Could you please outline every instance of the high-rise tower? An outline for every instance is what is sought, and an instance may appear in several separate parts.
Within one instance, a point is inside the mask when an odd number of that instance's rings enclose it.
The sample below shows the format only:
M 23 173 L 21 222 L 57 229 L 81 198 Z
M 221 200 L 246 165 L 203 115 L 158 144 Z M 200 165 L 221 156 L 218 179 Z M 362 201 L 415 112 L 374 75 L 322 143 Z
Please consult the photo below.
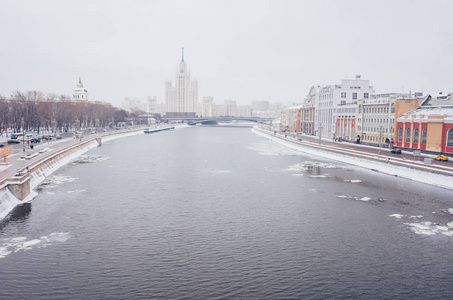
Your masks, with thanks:
M 195 80 L 191 80 L 190 76 L 190 72 L 186 68 L 186 63 L 184 60 L 184 48 L 182 48 L 182 58 L 179 64 L 179 71 L 176 72 L 175 81 L 175 85 L 173 86 L 171 81 L 166 81 L 166 98 L 167 114 L 170 113 L 195 113 L 197 108 L 198 88 L 198 82 Z M 183 115 L 185 114 L 178 114 Z

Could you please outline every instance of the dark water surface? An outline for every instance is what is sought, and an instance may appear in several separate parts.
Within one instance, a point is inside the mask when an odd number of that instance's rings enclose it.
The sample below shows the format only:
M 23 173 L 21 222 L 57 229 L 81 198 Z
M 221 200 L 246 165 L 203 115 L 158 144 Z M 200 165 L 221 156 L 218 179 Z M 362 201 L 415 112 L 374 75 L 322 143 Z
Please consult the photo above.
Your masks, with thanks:
M 20 207 L 9 220 L 0 223 L 0 299 L 339 299 L 445 299 L 453 297 L 453 217 L 449 210 L 453 205 L 452 192 L 422 184 L 302 154 L 269 141 L 243 128 L 205 128 L 197 127 L 115 140 L 94 149 L 59 170 L 45 181 L 33 203 Z

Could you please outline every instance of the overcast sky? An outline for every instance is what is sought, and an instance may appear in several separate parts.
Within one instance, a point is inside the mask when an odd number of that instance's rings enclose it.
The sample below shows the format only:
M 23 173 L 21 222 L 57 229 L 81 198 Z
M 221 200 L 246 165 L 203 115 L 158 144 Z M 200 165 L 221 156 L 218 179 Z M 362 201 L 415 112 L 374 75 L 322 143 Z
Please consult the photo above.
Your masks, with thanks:
M 240 106 L 259 100 L 277 102 L 302 101 L 313 85 L 340 84 L 341 80 L 361 74 L 363 79 L 368 79 L 378 93 L 420 91 L 425 93 L 452 92 L 453 46 L 453 1 L 314 1 L 230 1 L 103 1 L 81 0 L 68 1 L 0 0 L 0 94 L 8 96 L 15 90 L 38 90 L 46 93 L 71 94 L 80 76 L 91 100 L 108 101 L 119 107 L 125 97 L 139 97 L 144 101 L 147 96 L 155 96 L 162 104 L 165 100 L 165 80 L 173 80 L 181 58 L 181 47 L 185 48 L 185 60 L 193 78 L 198 80 L 200 103 L 203 96 L 213 96 L 216 103 L 221 104 L 226 99 L 235 99 Z

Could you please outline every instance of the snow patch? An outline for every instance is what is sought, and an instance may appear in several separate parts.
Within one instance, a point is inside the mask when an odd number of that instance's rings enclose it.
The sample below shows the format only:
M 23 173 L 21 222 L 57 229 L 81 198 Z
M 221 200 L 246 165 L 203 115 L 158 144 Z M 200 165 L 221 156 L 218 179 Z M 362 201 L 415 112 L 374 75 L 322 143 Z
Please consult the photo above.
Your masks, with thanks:
M 408 179 L 420 182 L 449 189 L 453 189 L 453 181 L 450 176 L 442 175 L 409 168 L 409 167 L 390 165 L 385 161 L 381 162 L 374 161 L 358 156 L 350 156 L 345 154 L 337 153 L 317 148 L 312 148 L 305 145 L 296 144 L 279 138 L 273 138 L 271 134 L 264 133 L 256 129 L 252 129 L 252 132 L 271 140 L 279 144 L 304 153 L 338 161 L 360 167 L 378 171 L 383 173 Z
M 21 204 L 23 202 L 19 200 L 7 189 L 3 190 L 0 190 L 0 220 L 6 217 L 16 206 Z

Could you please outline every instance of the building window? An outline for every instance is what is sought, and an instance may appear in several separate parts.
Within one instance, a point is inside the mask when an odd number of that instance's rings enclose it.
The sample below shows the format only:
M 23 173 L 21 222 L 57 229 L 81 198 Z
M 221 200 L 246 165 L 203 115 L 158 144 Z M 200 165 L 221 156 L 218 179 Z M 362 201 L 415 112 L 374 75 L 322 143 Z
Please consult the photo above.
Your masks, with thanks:
M 364 93 L 364 98 L 367 99 L 369 98 L 369 93 Z
M 406 130 L 405 141 L 406 143 L 410 143 L 410 132 L 411 134 L 410 130 L 411 132 L 410 128 L 407 128 Z
M 346 92 L 341 92 L 341 98 L 346 98 Z
M 391 105 L 391 113 L 395 113 L 395 105 L 393 102 Z
M 357 93 L 352 93 L 352 99 L 357 99 Z
M 422 132 L 422 139 L 421 144 L 426 145 L 427 137 L 427 129 L 423 129 Z
M 401 128 L 399 128 L 398 131 L 398 142 L 402 142 L 403 129 Z
M 418 144 L 419 142 L 419 131 L 418 129 L 414 129 L 413 136 L 413 142 L 414 144 Z
M 453 129 L 449 129 L 448 133 L 447 134 L 447 147 L 453 147 Z

